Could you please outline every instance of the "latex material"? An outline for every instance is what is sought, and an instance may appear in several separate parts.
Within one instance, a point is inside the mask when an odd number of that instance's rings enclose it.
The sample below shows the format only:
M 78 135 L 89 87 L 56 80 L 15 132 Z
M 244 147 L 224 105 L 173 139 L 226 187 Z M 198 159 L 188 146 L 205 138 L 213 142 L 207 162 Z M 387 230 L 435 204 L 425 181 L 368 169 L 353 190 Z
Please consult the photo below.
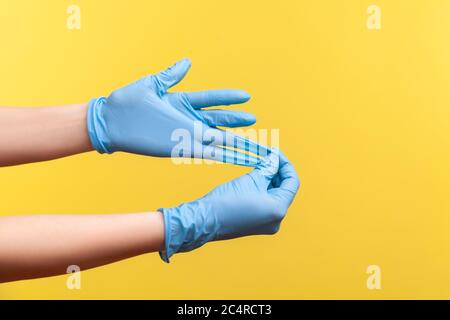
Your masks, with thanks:
M 168 93 L 167 90 L 181 81 L 189 70 L 191 65 L 190 60 L 184 59 L 161 73 L 148 76 L 114 92 L 107 98 L 103 97 L 92 100 L 89 105 L 88 118 L 88 131 L 93 146 L 99 153 L 110 153 L 121 151 L 145 155 L 161 157 L 190 157 L 201 158 L 248 166 L 257 166 L 259 158 L 244 151 L 249 151 L 258 155 L 267 155 L 269 150 L 249 140 L 216 128 L 217 126 L 230 127 L 241 127 L 253 124 L 256 120 L 253 115 L 245 112 L 226 110 L 203 110 L 203 108 L 222 105 L 240 104 L 245 102 L 251 98 L 246 92 L 239 90 L 216 90 L 186 93 Z M 180 139 L 184 139 L 184 143 L 180 144 Z M 229 150 L 233 148 L 240 150 Z
M 274 151 L 267 157 L 250 173 L 229 182 L 221 185 L 199 200 L 183 204 L 175 208 L 159 209 L 164 214 L 165 228 L 165 250 L 159 253 L 164 262 L 169 262 L 170 257 L 175 253 L 191 251 L 210 241 L 222 240 L 251 235 L 272 234 L 277 232 L 284 217 L 298 190 L 300 182 L 293 166 L 283 154 Z

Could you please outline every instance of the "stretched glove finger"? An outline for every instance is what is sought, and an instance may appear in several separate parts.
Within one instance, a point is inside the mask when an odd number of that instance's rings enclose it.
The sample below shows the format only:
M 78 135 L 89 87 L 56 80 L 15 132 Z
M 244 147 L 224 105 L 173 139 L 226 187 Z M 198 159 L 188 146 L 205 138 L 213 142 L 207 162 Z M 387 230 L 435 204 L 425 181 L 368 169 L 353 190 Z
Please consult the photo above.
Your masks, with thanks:
M 257 157 L 234 150 L 223 148 L 211 146 L 204 146 L 203 151 L 203 158 L 220 162 L 237 165 L 250 167 L 254 167 L 258 165 L 260 161 Z
M 224 146 L 229 148 L 233 148 L 250 152 L 259 156 L 265 157 L 271 153 L 271 149 L 267 147 L 257 143 L 251 140 L 224 130 L 213 128 L 208 129 L 203 136 L 203 143 L 205 144 L 219 146 Z
M 198 109 L 206 107 L 219 106 L 224 105 L 241 104 L 246 102 L 250 99 L 250 95 L 246 92 L 241 90 L 206 90 L 208 91 L 190 92 L 185 94 L 189 101 L 191 105 L 194 109 Z
M 207 110 L 205 111 L 198 111 L 206 121 L 208 125 L 214 127 L 218 126 L 222 126 L 232 128 L 250 126 L 256 122 L 256 117 L 252 114 L 245 112 L 240 111 L 220 110 Z

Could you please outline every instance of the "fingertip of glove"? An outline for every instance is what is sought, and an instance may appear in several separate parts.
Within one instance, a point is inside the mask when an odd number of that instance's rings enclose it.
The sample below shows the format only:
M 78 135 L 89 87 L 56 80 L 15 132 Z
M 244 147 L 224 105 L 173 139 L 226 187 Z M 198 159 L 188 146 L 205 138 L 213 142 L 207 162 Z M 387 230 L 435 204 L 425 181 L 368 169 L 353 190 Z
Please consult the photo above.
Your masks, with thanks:
M 191 67 L 192 63 L 191 59 L 186 57 L 182 59 L 176 64 L 182 64 L 187 66 L 185 67 Z
M 241 111 L 242 112 L 236 112 L 236 114 L 239 118 L 239 121 L 236 121 L 236 124 L 240 127 L 245 126 L 249 126 L 255 124 L 257 120 L 255 115 L 250 113 Z
M 249 101 L 251 99 L 251 95 L 247 92 L 243 90 L 235 90 L 234 95 L 235 93 L 235 98 L 241 103 L 243 103 Z

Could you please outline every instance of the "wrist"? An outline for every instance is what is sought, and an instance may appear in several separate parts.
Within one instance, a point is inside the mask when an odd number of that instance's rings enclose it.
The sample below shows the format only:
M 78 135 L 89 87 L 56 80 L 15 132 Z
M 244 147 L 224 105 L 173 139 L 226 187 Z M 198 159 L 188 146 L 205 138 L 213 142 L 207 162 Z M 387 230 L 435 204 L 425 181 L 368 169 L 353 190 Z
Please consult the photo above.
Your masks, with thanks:
M 45 129 L 49 128 L 48 133 L 52 135 L 51 143 L 50 148 L 57 142 L 65 146 L 66 151 L 70 154 L 74 154 L 92 151 L 93 147 L 88 136 L 87 129 L 87 114 L 88 106 L 85 102 L 80 104 L 75 104 L 62 107 L 53 107 L 41 108 L 36 110 L 40 115 L 40 117 L 36 117 L 40 123 L 45 124 Z M 48 127 L 47 123 L 52 123 L 52 125 Z M 45 130 L 41 130 L 41 132 L 45 132 Z

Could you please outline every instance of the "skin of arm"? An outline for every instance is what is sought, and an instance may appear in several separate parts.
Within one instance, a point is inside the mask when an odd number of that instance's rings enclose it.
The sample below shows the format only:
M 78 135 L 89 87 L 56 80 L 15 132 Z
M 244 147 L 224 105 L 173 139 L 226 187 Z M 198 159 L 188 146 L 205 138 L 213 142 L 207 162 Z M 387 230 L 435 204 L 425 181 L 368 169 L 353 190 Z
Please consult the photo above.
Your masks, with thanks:
M 41 215 L 0 217 L 0 283 L 5 282 L 52 276 L 66 274 L 67 268 L 72 265 L 78 265 L 81 270 L 85 270 L 143 254 L 162 250 L 164 246 L 164 219 L 161 212 L 153 212 L 149 213 L 97 215 Z
M 80 153 L 88 152 L 93 150 L 88 134 L 86 117 L 87 113 L 88 105 L 85 103 L 55 107 L 0 107 L 0 166 L 8 166 L 50 160 L 68 156 Z
M 0 217 L 0 283 L 5 282 L 65 274 L 68 266 L 77 265 L 83 270 L 92 268 L 146 253 L 160 251 L 164 245 L 164 222 L 161 212 L 151 213 L 104 215 L 44 215 Z M 56 159 L 93 150 L 87 130 L 87 103 L 54 107 L 0 107 L 0 166 L 9 166 Z

